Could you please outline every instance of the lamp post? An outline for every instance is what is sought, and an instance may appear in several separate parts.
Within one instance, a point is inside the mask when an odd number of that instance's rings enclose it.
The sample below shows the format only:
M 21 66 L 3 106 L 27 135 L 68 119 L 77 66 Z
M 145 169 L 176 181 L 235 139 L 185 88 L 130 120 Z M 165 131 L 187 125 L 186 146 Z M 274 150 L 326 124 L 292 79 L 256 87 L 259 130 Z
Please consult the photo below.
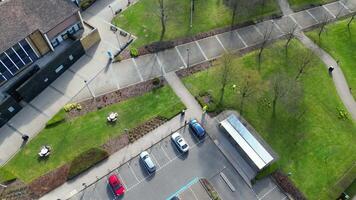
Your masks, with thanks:
M 93 92 L 90 88 L 86 80 L 84 80 L 84 82 L 86 86 L 91 94 L 92 98 L 95 98 L 95 96 Z
M 110 6 L 112 5 L 107 6 L 110 8 L 113 15 L 114 17 L 115 15 L 115 13 L 112 7 Z
M 188 62 L 190 62 L 189 58 L 190 54 L 190 49 L 188 48 L 186 49 L 187 53 L 187 69 L 189 67 L 190 63 Z

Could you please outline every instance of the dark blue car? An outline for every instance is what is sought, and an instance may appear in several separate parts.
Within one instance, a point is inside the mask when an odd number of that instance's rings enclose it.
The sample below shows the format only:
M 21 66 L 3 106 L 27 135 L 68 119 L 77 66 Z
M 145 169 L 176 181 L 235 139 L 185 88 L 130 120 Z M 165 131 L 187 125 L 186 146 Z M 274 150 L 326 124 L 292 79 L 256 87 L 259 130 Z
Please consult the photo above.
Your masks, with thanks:
M 196 119 L 193 119 L 189 121 L 189 126 L 197 137 L 201 138 L 204 137 L 204 136 L 206 132 L 205 130 L 201 125 Z

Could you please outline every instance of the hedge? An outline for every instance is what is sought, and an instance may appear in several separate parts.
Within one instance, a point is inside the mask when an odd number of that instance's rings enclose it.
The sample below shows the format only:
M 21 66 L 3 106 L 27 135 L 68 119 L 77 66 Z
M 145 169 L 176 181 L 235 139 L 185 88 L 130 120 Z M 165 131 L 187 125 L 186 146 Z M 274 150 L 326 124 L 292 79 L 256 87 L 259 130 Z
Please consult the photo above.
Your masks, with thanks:
M 68 176 L 68 180 L 72 179 L 81 173 L 85 171 L 96 164 L 105 159 L 109 156 L 108 152 L 100 148 L 92 148 L 84 152 L 79 155 L 71 162 Z

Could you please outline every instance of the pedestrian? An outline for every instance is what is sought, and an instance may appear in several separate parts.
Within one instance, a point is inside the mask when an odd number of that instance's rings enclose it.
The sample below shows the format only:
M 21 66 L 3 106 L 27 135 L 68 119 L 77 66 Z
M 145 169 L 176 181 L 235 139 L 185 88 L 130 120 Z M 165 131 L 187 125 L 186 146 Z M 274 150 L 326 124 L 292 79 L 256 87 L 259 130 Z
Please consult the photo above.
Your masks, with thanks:
M 184 116 L 185 114 L 185 110 L 184 108 L 181 112 L 181 116 Z
M 203 107 L 203 113 L 207 113 L 206 112 L 208 108 L 208 106 L 206 105 L 204 106 Z
M 24 142 L 28 141 L 29 137 L 28 135 L 24 134 L 22 137 L 22 138 L 24 141 Z
M 328 69 L 330 74 L 331 74 L 334 69 L 333 65 L 332 67 L 331 65 Z

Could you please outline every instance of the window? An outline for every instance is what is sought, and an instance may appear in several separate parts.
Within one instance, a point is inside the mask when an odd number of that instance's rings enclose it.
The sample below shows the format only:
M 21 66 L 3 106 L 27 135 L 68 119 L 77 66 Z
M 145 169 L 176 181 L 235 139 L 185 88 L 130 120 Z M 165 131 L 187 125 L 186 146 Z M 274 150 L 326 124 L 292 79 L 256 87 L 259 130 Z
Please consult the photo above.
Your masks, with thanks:
M 24 66 L 24 64 L 12 49 L 11 48 L 5 51 L 6 53 L 15 64 L 18 67 L 16 68 L 20 68 Z
M 53 39 L 51 43 L 53 47 L 53 48 L 59 45 L 59 43 L 56 37 L 55 39 Z
M 25 63 L 26 65 L 32 62 L 30 58 L 26 53 L 20 46 L 21 45 L 17 44 L 13 46 L 13 48 L 20 57 Z
M 22 40 L 21 42 L 20 40 L 20 44 L 30 57 L 31 58 L 33 62 L 38 59 L 37 55 L 36 54 L 32 48 L 31 47 L 26 40 Z

